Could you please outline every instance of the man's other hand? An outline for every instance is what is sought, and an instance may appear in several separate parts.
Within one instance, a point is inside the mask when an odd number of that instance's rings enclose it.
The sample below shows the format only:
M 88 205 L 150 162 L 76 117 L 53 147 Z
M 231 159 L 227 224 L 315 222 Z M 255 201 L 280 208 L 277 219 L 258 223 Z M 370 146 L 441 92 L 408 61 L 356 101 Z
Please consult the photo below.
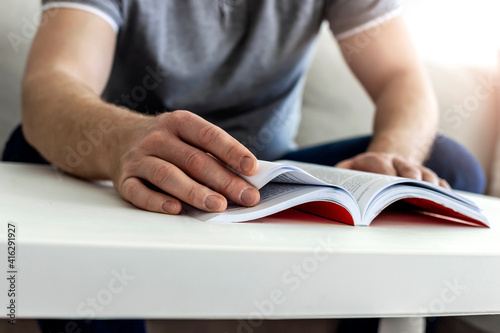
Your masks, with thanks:
M 228 207 L 226 198 L 244 206 L 255 206 L 260 199 L 258 190 L 228 169 L 207 153 L 211 154 L 240 173 L 249 176 L 254 175 L 258 169 L 258 162 L 255 156 L 246 148 L 220 128 L 188 111 L 175 111 L 146 119 L 132 129 L 130 139 L 117 149 L 117 155 L 112 158 L 111 178 L 118 193 L 126 200 L 138 207 L 150 211 L 177 214 L 181 211 L 181 201 L 208 212 L 222 212 Z
M 355 170 L 370 172 L 421 180 L 450 189 L 449 185 L 445 180 L 441 179 L 431 170 L 421 165 L 412 163 L 407 160 L 397 156 L 398 155 L 375 152 L 366 152 L 349 159 L 339 162 L 336 167 Z

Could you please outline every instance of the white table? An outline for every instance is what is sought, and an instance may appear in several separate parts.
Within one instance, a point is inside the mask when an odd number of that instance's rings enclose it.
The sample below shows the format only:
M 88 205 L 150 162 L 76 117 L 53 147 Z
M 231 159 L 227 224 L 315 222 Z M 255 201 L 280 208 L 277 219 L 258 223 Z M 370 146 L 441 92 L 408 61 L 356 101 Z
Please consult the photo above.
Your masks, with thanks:
M 4 275 L 7 270 L 6 240 L 7 222 L 17 224 L 17 318 L 83 317 L 110 318 L 251 318 L 310 318 L 423 316 L 500 313 L 500 226 L 500 199 L 469 195 L 483 208 L 491 223 L 491 229 L 476 228 L 415 217 L 412 222 L 401 223 L 396 214 L 380 217 L 371 227 L 353 227 L 306 215 L 298 220 L 274 218 L 261 223 L 221 224 L 201 222 L 185 216 L 170 216 L 142 211 L 121 200 L 110 185 L 87 182 L 64 175 L 50 167 L 0 162 L 0 269 Z M 6 304 L 7 281 L 4 277 L 0 281 L 0 304 Z

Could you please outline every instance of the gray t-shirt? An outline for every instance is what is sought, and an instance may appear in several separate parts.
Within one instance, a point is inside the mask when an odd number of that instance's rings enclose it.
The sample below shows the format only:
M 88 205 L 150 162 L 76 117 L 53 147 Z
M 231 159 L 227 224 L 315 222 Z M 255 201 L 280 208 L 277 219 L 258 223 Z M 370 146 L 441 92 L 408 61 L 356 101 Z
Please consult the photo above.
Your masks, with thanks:
M 347 37 L 392 17 L 399 8 L 397 0 L 63 0 L 42 0 L 45 9 L 57 7 L 73 8 L 90 12 L 102 17 L 116 30 L 118 39 L 113 67 L 103 98 L 111 102 L 142 112 L 152 114 L 182 109 L 191 111 L 220 126 L 255 153 L 258 158 L 272 160 L 280 157 L 294 148 L 294 139 L 300 119 L 301 96 L 304 74 L 310 58 L 317 33 L 322 22 L 328 19 L 332 31 L 338 39 Z

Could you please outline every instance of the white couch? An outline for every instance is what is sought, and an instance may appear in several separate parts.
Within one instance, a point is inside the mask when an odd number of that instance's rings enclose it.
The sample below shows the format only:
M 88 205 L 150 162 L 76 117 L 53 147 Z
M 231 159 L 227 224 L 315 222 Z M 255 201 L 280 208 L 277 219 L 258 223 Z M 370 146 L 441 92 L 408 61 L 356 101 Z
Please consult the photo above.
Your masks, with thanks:
M 326 28 L 320 34 L 316 55 L 309 70 L 304 93 L 303 119 L 297 140 L 300 145 L 309 145 L 341 138 L 370 133 L 374 107 L 367 95 L 351 74 L 339 54 L 338 48 Z M 488 193 L 500 196 L 500 165 L 497 161 L 499 154 L 497 140 L 498 122 L 497 87 L 486 96 L 478 95 L 477 88 L 486 85 L 482 83 L 495 73 L 493 69 L 486 67 L 454 66 L 427 60 L 427 67 L 437 94 L 441 111 L 441 132 L 455 139 L 466 146 L 480 161 L 488 177 Z M 10 132 L 20 119 L 20 82 L 23 68 L 32 35 L 32 23 L 39 13 L 39 0 L 1 0 L 0 5 L 0 36 L 7 37 L 17 35 L 23 42 L 14 48 L 8 38 L 0 38 L 0 142 L 2 146 Z M 37 332 L 36 326 L 33 321 L 20 321 L 17 327 L 19 332 Z M 455 105 L 465 105 L 465 111 L 458 113 L 453 109 Z M 0 331 L 5 332 L 5 323 L 0 321 Z

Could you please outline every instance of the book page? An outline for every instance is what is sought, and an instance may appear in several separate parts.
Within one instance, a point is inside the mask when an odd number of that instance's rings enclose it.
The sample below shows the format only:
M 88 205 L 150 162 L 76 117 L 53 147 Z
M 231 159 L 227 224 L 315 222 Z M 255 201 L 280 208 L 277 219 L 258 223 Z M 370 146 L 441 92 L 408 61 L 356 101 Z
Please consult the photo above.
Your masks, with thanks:
M 340 205 L 346 208 L 356 221 L 360 219 L 359 210 L 355 201 L 347 192 L 341 189 L 335 189 L 326 187 L 310 186 L 291 184 L 269 183 L 260 189 L 261 199 L 259 204 L 253 207 L 244 207 L 228 201 L 228 206 L 225 212 L 221 213 L 208 213 L 187 205 L 183 206 L 184 212 L 189 215 L 204 221 L 237 222 L 252 220 L 267 216 L 278 212 L 304 203 L 316 201 L 329 201 Z
M 259 189 L 266 184 L 270 182 L 276 183 L 297 184 L 325 186 L 333 187 L 334 186 L 344 189 L 352 195 L 358 204 L 360 212 L 364 212 L 370 201 L 375 195 L 391 184 L 400 182 L 403 178 L 358 171 L 351 170 L 286 160 L 275 162 L 259 161 L 259 170 L 257 174 L 251 177 L 244 176 L 240 174 L 240 176 Z
M 257 188 L 258 190 L 271 181 L 292 184 L 317 185 L 331 185 L 324 182 L 296 167 L 292 165 L 288 165 L 275 162 L 263 161 L 259 161 L 259 171 L 253 176 L 249 177 L 241 174 L 231 169 L 235 173 Z
M 449 218 L 455 218 L 479 226 L 484 226 L 489 227 L 489 222 L 476 205 L 472 206 L 465 204 L 451 196 L 445 194 L 438 191 L 430 191 L 424 187 L 412 186 L 407 186 L 405 183 L 393 185 L 387 188 L 371 202 L 364 214 L 360 225 L 369 225 L 371 222 L 384 208 L 397 201 L 401 201 L 411 204 L 414 208 L 421 209 L 429 213 L 445 216 Z
M 362 218 L 354 220 L 365 225 L 381 210 L 391 203 L 408 197 L 403 187 L 415 192 L 416 189 L 421 189 L 425 192 L 435 192 L 453 201 L 460 205 L 466 205 L 475 211 L 479 211 L 478 207 L 471 201 L 451 191 L 426 182 L 404 178 L 319 165 L 285 160 L 277 162 L 259 161 L 259 172 L 250 178 L 236 173 L 256 187 L 261 190 L 262 202 L 257 207 L 249 208 L 234 205 L 230 205 L 224 215 L 240 215 L 236 218 L 240 221 L 258 218 L 264 216 L 260 213 L 266 211 L 268 215 L 276 212 L 276 207 L 286 206 L 290 207 L 301 203 L 294 198 L 304 185 L 308 187 L 324 187 L 323 191 L 344 191 L 357 205 L 357 214 Z M 281 184 L 296 185 L 292 187 L 278 187 L 279 192 L 271 191 L 274 187 L 265 184 Z M 321 198 L 309 199 L 309 201 L 321 201 Z M 204 219 L 208 220 L 213 216 L 205 215 Z M 223 219 L 218 213 L 216 219 Z M 252 214 L 258 212 L 259 217 Z M 228 219 L 235 219 L 235 217 L 228 217 Z M 289 201 L 285 205 L 284 201 Z M 270 206 L 265 207 L 271 202 Z
M 469 216 L 485 225 L 489 224 L 481 213 L 479 208 L 471 201 L 461 196 L 454 192 L 427 182 L 399 177 L 370 173 L 338 168 L 288 161 L 285 163 L 289 163 L 310 173 L 322 181 L 326 183 L 341 187 L 349 192 L 355 199 L 358 204 L 362 218 L 360 222 L 363 225 L 368 225 L 375 216 L 383 209 L 392 203 L 405 198 L 410 198 L 431 199 L 440 205 L 454 210 L 465 215 Z
M 371 173 L 338 168 L 291 161 L 281 161 L 283 162 L 297 167 L 313 175 L 318 179 L 326 184 L 340 187 L 346 190 L 354 197 L 358 204 L 361 211 L 364 211 L 372 198 L 379 192 L 389 185 L 400 182 L 403 178 L 391 176 Z

